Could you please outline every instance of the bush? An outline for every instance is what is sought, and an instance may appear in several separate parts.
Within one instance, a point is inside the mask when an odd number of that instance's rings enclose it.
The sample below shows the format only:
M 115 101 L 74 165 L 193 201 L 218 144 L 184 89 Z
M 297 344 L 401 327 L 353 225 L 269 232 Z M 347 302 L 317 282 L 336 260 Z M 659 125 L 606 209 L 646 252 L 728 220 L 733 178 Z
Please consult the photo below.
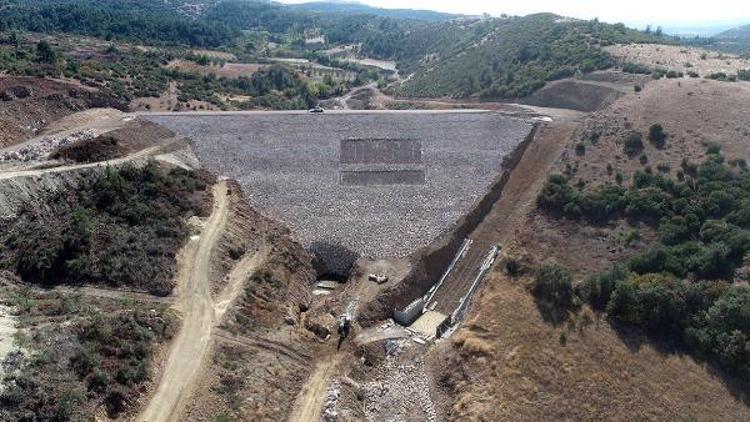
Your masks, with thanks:
M 623 151 L 630 159 L 640 154 L 644 147 L 641 134 L 636 131 L 632 131 L 624 138 L 623 143 Z
M 535 276 L 535 281 L 532 292 L 539 298 L 559 309 L 569 309 L 573 304 L 574 296 L 572 282 L 572 277 L 567 269 L 556 264 L 544 264 L 537 268 Z
M 656 274 L 647 274 L 640 276 L 632 276 L 617 285 L 607 306 L 608 315 L 615 317 L 624 322 L 640 326 L 653 333 L 657 333 L 669 336 L 680 341 L 693 315 L 701 311 L 707 304 L 704 285 L 697 283 L 693 284 L 679 280 L 670 275 Z
M 583 211 L 579 193 L 569 186 L 566 178 L 561 175 L 552 175 L 549 178 L 538 198 L 538 203 L 541 208 L 551 212 L 555 212 L 571 218 L 577 218 L 581 216 Z
M 750 286 L 731 286 L 706 310 L 699 313 L 694 319 L 694 323 L 686 331 L 686 339 L 688 344 L 707 355 L 714 356 L 724 365 L 737 371 L 745 377 L 750 377 Z
M 618 284 L 627 278 L 629 272 L 625 266 L 616 263 L 611 267 L 609 271 L 591 276 L 586 279 L 579 289 L 578 294 L 580 298 L 590 304 L 593 308 L 601 311 L 605 309 L 612 293 Z
M 651 143 L 658 149 L 664 149 L 665 143 L 667 136 L 663 129 L 662 125 L 657 123 L 652 125 L 649 129 L 649 133 L 648 138 Z
M 185 220 L 193 215 L 201 215 L 206 212 L 205 196 L 209 176 L 180 169 L 167 170 L 152 162 L 144 166 L 127 165 L 116 169 L 109 168 L 99 173 L 90 173 L 73 194 L 53 193 L 44 201 L 50 206 L 43 208 L 30 206 L 21 213 L 19 218 L 8 223 L 0 232 L 0 239 L 5 246 L 0 252 L 0 266 L 15 272 L 27 281 L 47 285 L 54 285 L 73 282 L 115 286 L 126 286 L 165 295 L 171 291 L 175 255 L 189 233 Z
M 576 155 L 581 156 L 585 155 L 586 151 L 586 147 L 584 143 L 578 143 L 577 145 L 576 143 L 575 149 Z

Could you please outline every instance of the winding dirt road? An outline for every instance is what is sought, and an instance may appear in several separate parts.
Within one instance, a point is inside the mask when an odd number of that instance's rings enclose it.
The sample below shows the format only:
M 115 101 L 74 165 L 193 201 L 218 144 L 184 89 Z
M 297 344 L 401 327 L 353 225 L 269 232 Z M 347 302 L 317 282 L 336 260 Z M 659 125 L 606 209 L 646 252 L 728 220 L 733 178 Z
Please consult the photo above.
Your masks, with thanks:
M 205 362 L 210 353 L 212 331 L 239 292 L 245 275 L 255 270 L 261 258 L 261 254 L 243 258 L 230 274 L 230 283 L 215 304 L 211 297 L 210 284 L 211 253 L 218 241 L 227 221 L 229 212 L 226 182 L 219 182 L 214 188 L 214 205 L 212 213 L 206 222 L 199 238 L 192 238 L 181 253 L 175 307 L 183 316 L 183 324 L 178 335 L 172 344 L 157 390 L 147 407 L 136 420 L 140 421 L 157 422 L 179 420 L 180 414 L 191 394 Z
M 213 189 L 214 207 L 211 215 L 207 221 L 199 238 L 192 238 L 181 253 L 177 288 L 175 294 L 177 300 L 175 307 L 183 315 L 183 324 L 179 333 L 173 343 L 156 393 L 143 413 L 139 416 L 137 420 L 152 422 L 175 420 L 184 401 L 188 398 L 195 379 L 199 373 L 205 357 L 209 351 L 211 332 L 214 325 L 214 305 L 211 299 L 209 277 L 211 251 L 218 240 L 226 222 L 228 213 L 227 183 L 220 182 Z

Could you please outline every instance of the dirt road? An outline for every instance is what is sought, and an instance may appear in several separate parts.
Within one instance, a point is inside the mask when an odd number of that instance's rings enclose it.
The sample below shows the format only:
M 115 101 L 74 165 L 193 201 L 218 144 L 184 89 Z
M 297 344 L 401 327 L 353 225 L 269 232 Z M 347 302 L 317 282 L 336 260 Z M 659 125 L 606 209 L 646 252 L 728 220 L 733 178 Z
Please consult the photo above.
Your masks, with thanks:
M 341 358 L 341 354 L 337 354 L 327 358 L 325 358 L 318 362 L 315 369 L 306 382 L 295 401 L 292 412 L 289 418 L 289 422 L 316 422 L 320 420 L 321 412 L 324 402 L 328 385 L 331 378 Z
M 32 169 L 15 170 L 11 171 L 0 172 L 0 180 L 10 179 L 20 177 L 30 177 L 63 172 L 103 166 L 112 166 L 122 164 L 126 162 L 149 156 L 158 151 L 161 147 L 155 146 L 137 152 L 128 156 L 112 160 L 92 163 L 69 165 L 56 167 Z
M 193 386 L 210 349 L 211 332 L 215 324 L 215 306 L 211 298 L 209 276 L 211 251 L 217 243 L 227 221 L 228 207 L 227 186 L 225 182 L 220 182 L 214 188 L 214 207 L 211 215 L 207 221 L 199 238 L 192 238 L 181 254 L 178 284 L 175 293 L 177 299 L 175 307 L 183 315 L 183 324 L 177 337 L 173 342 L 158 388 L 144 412 L 139 416 L 137 420 L 152 422 L 178 420 L 180 411 L 189 397 Z

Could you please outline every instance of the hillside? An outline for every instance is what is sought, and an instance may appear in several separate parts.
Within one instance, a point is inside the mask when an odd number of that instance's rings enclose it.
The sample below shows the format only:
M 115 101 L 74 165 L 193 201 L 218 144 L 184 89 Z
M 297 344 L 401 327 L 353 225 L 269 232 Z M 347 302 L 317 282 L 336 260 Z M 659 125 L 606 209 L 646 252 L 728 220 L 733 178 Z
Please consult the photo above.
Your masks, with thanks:
M 722 40 L 731 39 L 735 40 L 742 39 L 750 40 L 750 24 L 735 28 L 724 31 L 714 36 L 716 38 Z
M 742 201 L 733 202 L 729 209 L 712 211 L 699 235 L 669 237 L 672 230 L 692 225 L 669 225 L 670 218 L 645 218 L 658 209 L 669 213 L 669 202 L 649 180 L 663 180 L 662 188 L 685 179 L 698 195 L 686 200 L 690 211 L 713 203 L 699 198 L 720 195 L 706 190 L 734 189 L 723 183 L 747 187 L 746 163 L 750 129 L 741 116 L 750 98 L 747 85 L 695 80 L 679 81 L 665 79 L 647 84 L 641 93 L 631 93 L 576 125 L 552 124 L 542 131 L 529 158 L 530 167 L 518 167 L 509 182 L 511 197 L 500 201 L 489 218 L 496 222 L 496 239 L 504 244 L 504 259 L 492 273 L 467 322 L 451 342 L 432 355 L 432 366 L 448 404 L 444 411 L 448 419 L 558 418 L 563 419 L 679 419 L 688 414 L 699 420 L 739 420 L 748 418 L 747 375 L 748 292 L 745 262 L 730 253 L 714 255 L 723 262 L 711 268 L 708 250 L 734 236 L 747 239 L 747 230 L 730 225 L 731 231 L 711 231 L 709 227 L 726 225 L 725 218 L 746 228 L 748 223 L 728 217 Z M 538 202 L 520 203 L 515 190 L 537 192 L 541 185 L 533 186 L 533 172 L 562 175 L 570 180 L 572 191 L 586 195 L 607 190 L 629 189 L 626 201 L 653 200 L 651 207 L 628 204 L 625 218 L 602 197 L 581 204 L 584 217 L 574 217 L 575 205 L 549 212 L 550 182 L 544 188 Z M 666 257 L 671 269 L 638 267 L 646 256 L 654 257 L 660 241 L 682 250 L 682 260 Z M 570 296 L 545 294 L 540 283 L 545 277 L 571 282 Z M 635 130 L 644 133 L 642 151 L 631 159 L 627 154 L 627 135 Z M 664 143 L 646 140 L 651 126 L 659 122 L 668 134 Z M 721 105 L 705 103 L 711 97 L 722 97 Z M 613 263 L 622 263 L 619 270 L 608 271 Z M 650 271 L 664 271 L 670 275 L 653 276 Z M 673 209 L 680 213 L 686 204 L 682 202 Z M 726 328 L 735 334 L 717 334 Z M 549 276 L 559 270 L 565 277 Z M 747 193 L 736 193 L 737 198 L 747 198 Z M 597 300 L 605 296 L 605 307 Z
M 551 14 L 541 14 L 522 17 L 485 18 L 457 17 L 420 11 L 405 11 L 376 9 L 349 3 L 314 3 L 292 6 L 269 2 L 233 0 L 211 1 L 178 1 L 159 3 L 136 0 L 126 2 L 83 0 L 1 0 L 0 31 L 58 32 L 91 36 L 111 41 L 139 43 L 155 46 L 183 46 L 219 49 L 246 63 L 262 61 L 278 57 L 311 60 L 323 65 L 349 70 L 354 66 L 351 61 L 339 62 L 322 52 L 355 47 L 353 60 L 379 59 L 396 61 L 402 79 L 389 87 L 392 94 L 409 97 L 479 97 L 483 99 L 517 98 L 527 96 L 551 81 L 612 66 L 611 57 L 601 48 L 616 43 L 671 43 L 671 39 L 629 29 L 620 23 L 615 25 L 565 18 Z
M 577 73 L 607 68 L 613 65 L 611 58 L 601 47 L 620 42 L 657 42 L 658 38 L 629 29 L 622 25 L 610 25 L 597 22 L 566 19 L 548 13 L 521 17 L 461 21 L 411 28 L 409 33 L 391 42 L 398 45 L 391 54 L 375 40 L 364 44 L 376 55 L 381 54 L 396 59 L 401 73 L 408 76 L 403 83 L 393 88 L 394 93 L 406 96 L 460 97 L 479 96 L 485 99 L 520 97 L 531 94 L 549 81 L 571 76 Z
M 323 1 L 304 3 L 288 6 L 293 10 L 323 13 L 333 13 L 353 15 L 370 15 L 390 18 L 416 20 L 423 21 L 443 21 L 459 17 L 459 15 L 438 12 L 430 10 L 400 9 L 387 9 L 372 7 L 361 3 L 342 1 L 336 1 L 328 2 Z

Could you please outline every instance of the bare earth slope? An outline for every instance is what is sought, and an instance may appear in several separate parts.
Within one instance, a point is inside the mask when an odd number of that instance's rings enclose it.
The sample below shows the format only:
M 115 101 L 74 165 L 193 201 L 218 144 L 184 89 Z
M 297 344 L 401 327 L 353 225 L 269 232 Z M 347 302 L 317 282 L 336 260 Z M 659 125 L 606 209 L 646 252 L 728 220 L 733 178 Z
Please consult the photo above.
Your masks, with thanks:
M 66 82 L 37 78 L 0 76 L 0 149 L 33 138 L 39 131 L 52 122 L 70 114 L 90 108 L 99 107 L 113 107 L 123 110 L 128 106 L 115 100 L 106 94 L 94 89 Z

